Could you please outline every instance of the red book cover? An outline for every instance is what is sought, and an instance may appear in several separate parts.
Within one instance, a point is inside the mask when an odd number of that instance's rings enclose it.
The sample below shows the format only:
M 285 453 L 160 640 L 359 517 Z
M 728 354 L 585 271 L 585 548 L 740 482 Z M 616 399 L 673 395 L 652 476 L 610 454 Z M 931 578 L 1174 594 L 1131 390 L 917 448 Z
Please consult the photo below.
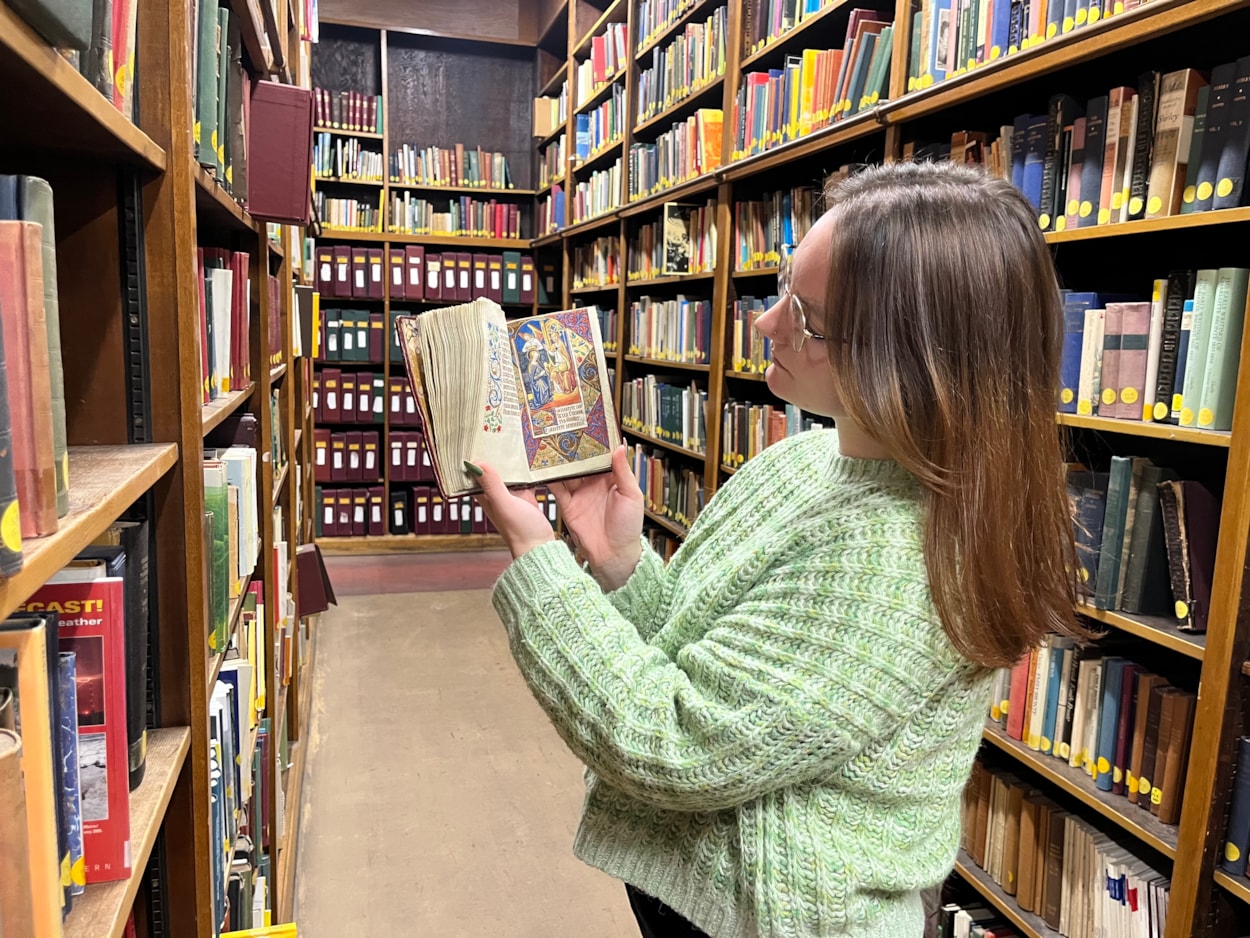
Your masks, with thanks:
M 112 99 L 113 106 L 124 115 L 129 117 L 123 99 L 131 97 L 126 92 L 127 73 L 125 66 L 131 54 L 130 45 L 130 35 L 128 26 L 132 4 L 138 0 L 113 0 L 111 36 L 112 50 L 112 76 L 113 80 Z
M 404 289 L 404 298 L 410 300 L 422 300 L 425 296 L 423 286 L 425 279 L 425 259 L 424 248 L 420 246 L 406 246 L 404 250 L 404 260 L 407 268 L 406 283 Z
M 352 482 L 364 481 L 363 470 L 363 448 L 362 435 L 360 431 L 349 431 L 345 435 L 347 458 L 345 480 Z
M 250 306 L 249 255 L 243 252 L 233 252 L 230 265 L 233 273 L 232 283 L 231 332 L 232 357 L 231 366 L 231 388 L 241 388 L 251 381 L 250 364 L 249 310 Z
M 502 277 L 503 265 L 502 256 L 497 254 L 489 256 L 488 263 L 488 285 L 487 294 L 488 298 L 497 303 L 502 303 Z
M 362 441 L 362 481 L 375 482 L 381 480 L 382 472 L 380 462 L 380 434 L 376 431 L 365 431 L 361 433 Z
M 520 302 L 526 304 L 533 303 L 535 286 L 535 266 L 532 256 L 522 254 L 520 265 L 521 270 L 520 283 Z
M 386 345 L 385 313 L 370 313 L 369 320 L 369 361 L 382 364 L 385 360 Z
M 401 480 L 404 452 L 404 448 L 402 434 L 397 432 L 391 432 L 388 437 L 388 442 L 390 454 L 389 459 L 389 468 L 386 477 L 392 482 L 397 482 Z
M 417 488 L 412 490 L 412 533 L 419 535 L 425 535 L 430 533 L 430 490 L 426 488 Z
M 346 433 L 335 433 L 331 435 L 330 448 L 330 459 L 331 481 L 336 482 L 348 481 L 348 477 L 346 457 Z
M 47 583 L 26 602 L 24 608 L 31 611 L 53 611 L 59 614 L 59 646 L 61 651 L 77 653 L 78 752 L 82 803 L 82 824 L 86 882 L 90 884 L 129 879 L 131 871 L 129 776 L 125 688 L 124 579 L 120 577 L 101 577 L 80 582 Z M 87 569 L 76 571 L 87 576 Z
M 1122 680 L 1116 731 L 1116 742 L 1113 752 L 1113 777 L 1112 794 L 1125 795 L 1133 728 L 1135 720 L 1134 707 L 1137 680 L 1142 671 L 1141 667 L 1131 663 L 1125 667 Z
M 1009 694 L 1007 733 L 1009 737 L 1018 740 L 1023 739 L 1024 722 L 1026 715 L 1026 698 L 1029 681 L 1030 663 L 1030 655 L 1025 655 L 1012 670 Z
M 352 536 L 352 489 L 338 489 L 336 497 L 336 523 L 338 536 Z
M 351 267 L 351 252 L 349 247 L 336 245 L 333 249 L 334 259 L 334 286 L 331 295 L 338 298 L 350 298 L 352 294 Z
M 423 433 L 417 432 L 419 442 L 420 460 L 418 475 L 418 481 L 435 482 L 436 478 L 431 461 L 429 447 L 425 440 Z
M 367 255 L 368 271 L 368 280 L 367 293 L 370 298 L 383 299 L 385 294 L 385 288 L 383 264 L 383 252 L 381 248 L 368 249 Z
M 404 248 L 390 248 L 389 253 L 389 269 L 388 282 L 389 298 L 394 299 L 406 299 L 405 285 L 406 281 L 406 261 Z
M 404 433 L 405 454 L 402 481 L 413 482 L 419 481 L 421 446 L 422 437 L 419 433 L 413 432 Z
M 256 220 L 306 225 L 310 215 L 309 168 L 312 161 L 312 95 L 309 89 L 268 81 L 257 81 L 244 108 L 251 108 L 247 117 L 248 209 Z
M 322 489 L 321 494 L 322 528 L 322 535 L 328 537 L 336 535 L 335 512 L 336 490 L 330 489 Z
M 392 427 L 401 425 L 403 399 L 401 379 L 393 378 L 389 380 L 388 395 L 388 404 L 389 422 Z
M 356 375 L 356 409 L 353 419 L 358 422 L 369 422 L 372 417 L 372 391 L 374 374 L 366 372 L 361 372 Z
M 424 299 L 428 301 L 440 300 L 444 297 L 442 293 L 441 254 L 431 252 L 425 255 L 426 272 L 424 288 Z M 410 286 L 409 299 L 413 299 Z
M 332 482 L 329 459 L 331 431 L 325 428 L 314 428 L 314 437 L 315 456 L 314 461 L 314 479 L 316 483 Z
M 473 254 L 461 251 L 457 256 L 457 298 L 462 302 L 470 302 L 473 298 Z
M 320 423 L 324 421 L 323 409 L 321 393 L 321 382 L 322 380 L 320 371 L 314 371 L 312 378 L 312 403 L 314 415 L 314 421 Z
M 457 269 L 459 253 L 455 252 L 444 252 L 442 256 L 442 285 L 441 296 L 444 301 L 457 301 L 459 297 L 459 291 L 457 285 Z
M 445 501 L 441 493 L 437 490 L 431 489 L 430 494 L 429 534 L 449 534 Z
M 363 536 L 367 533 L 368 499 L 368 489 L 358 488 L 351 491 L 352 503 L 352 528 L 351 535 L 356 536 Z
M 385 535 L 385 489 L 381 485 L 367 489 L 368 505 L 367 534 L 371 536 Z
M 351 297 L 356 298 L 365 298 L 369 297 L 368 268 L 369 264 L 368 259 L 369 249 L 361 247 L 352 247 L 351 252 Z
M 334 251 L 332 247 L 318 245 L 316 250 L 317 262 L 317 275 L 316 279 L 317 289 L 323 298 L 335 296 Z
M 340 421 L 340 392 L 341 370 L 327 368 L 322 371 L 322 412 L 324 422 L 333 423 Z

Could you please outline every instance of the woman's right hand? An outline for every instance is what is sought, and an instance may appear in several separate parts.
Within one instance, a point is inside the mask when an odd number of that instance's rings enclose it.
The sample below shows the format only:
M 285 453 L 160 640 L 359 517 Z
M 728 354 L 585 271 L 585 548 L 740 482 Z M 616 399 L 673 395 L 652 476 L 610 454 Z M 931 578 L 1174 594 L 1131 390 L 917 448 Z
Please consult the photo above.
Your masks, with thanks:
M 636 568 L 641 556 L 641 540 L 644 512 L 644 499 L 627 459 L 625 446 L 621 446 L 613 453 L 611 472 L 548 483 L 564 521 L 576 544 L 590 565 L 591 571 L 604 590 L 609 592 L 622 587 Z

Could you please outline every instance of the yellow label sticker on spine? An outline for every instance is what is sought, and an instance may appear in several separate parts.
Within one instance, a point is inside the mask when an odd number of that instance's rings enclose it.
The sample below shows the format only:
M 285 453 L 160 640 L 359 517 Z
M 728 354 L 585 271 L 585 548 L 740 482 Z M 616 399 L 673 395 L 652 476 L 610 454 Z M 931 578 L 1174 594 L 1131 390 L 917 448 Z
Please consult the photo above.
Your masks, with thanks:
M 1111 209 L 1117 212 L 1121 210 L 1123 206 L 1125 196 L 1122 191 L 1118 191 L 1112 194 Z
M 1209 181 L 1203 181 L 1198 184 L 1196 188 L 1196 197 L 1200 200 L 1206 200 L 1211 198 L 1214 190 L 1213 184 Z
M 1088 22 L 1091 24 L 1096 23 L 1101 17 L 1101 10 L 1097 7 L 1092 7 L 1089 12 L 1088 17 Z
M 1154 215 L 1160 212 L 1162 208 L 1162 201 L 1160 196 L 1151 196 L 1147 203 L 1147 215 Z
M 1106 388 L 1102 390 L 1101 399 L 1103 405 L 1114 405 L 1117 400 L 1117 396 L 1116 391 L 1112 388 Z
M 1120 393 L 1120 400 L 1126 404 L 1134 404 L 1138 401 L 1139 395 L 1138 390 L 1134 387 L 1128 387 L 1122 389 Z
M 1111 771 L 1111 765 L 1106 757 L 1098 757 L 1097 762 L 1097 769 L 1100 774 L 1105 774 Z
M 1088 16 L 1088 10 L 1083 7 L 1077 10 L 1075 14 L 1075 21 L 1078 26 L 1083 25 L 1087 22 Z
M 1214 418 L 1213 411 L 1209 408 L 1201 408 L 1198 413 L 1198 426 L 1202 428 L 1208 428 L 1213 424 Z
M 1088 416 L 1092 415 L 1092 403 L 1088 400 L 1084 400 L 1078 401 L 1078 414 L 1084 416 Z
M 1066 230 L 1066 215 L 1059 215 L 1055 220 L 1055 224 L 1054 226 L 1056 231 L 1062 231 Z
M 1228 841 L 1225 845 L 1224 855 L 1226 860 L 1231 863 L 1237 862 L 1241 856 L 1239 848 L 1232 842 Z
M 1074 18 L 1071 16 L 1065 16 L 1062 23 L 1062 30 L 1065 34 L 1074 28 L 1075 24 Z
M 1067 214 L 1075 215 L 1079 213 L 1080 204 L 1079 199 L 1070 199 L 1067 205 Z
M 1122 781 L 1123 777 L 1123 773 L 1120 767 L 1117 766 L 1113 768 L 1113 783 L 1118 784 Z
M 1158 421 L 1165 420 L 1169 414 L 1169 409 L 1166 403 L 1161 401 L 1159 401 L 1154 404 L 1153 413 L 1154 420 Z
M 1184 204 L 1191 204 L 1194 202 L 1196 195 L 1196 187 L 1192 185 L 1184 187 L 1182 198 Z
M 1160 805 L 1162 800 L 1162 789 L 1155 787 L 1151 792 L 1151 796 L 1150 800 L 1152 805 Z
M 1071 403 L 1075 396 L 1073 390 L 1070 388 L 1063 388 L 1060 395 L 1062 403 L 1067 404 Z
M 1092 213 L 1093 209 L 1092 203 L 1088 200 L 1081 203 L 1079 209 L 1079 214 L 1081 218 L 1086 218 Z
M 1129 211 L 1132 216 L 1138 214 L 1142 211 L 1143 203 L 1141 197 L 1131 197 L 1129 204 Z
M 1111 216 L 1110 209 L 1104 208 L 1100 208 L 1098 213 L 1097 222 L 1100 225 L 1109 224 Z
M 1190 610 L 1186 602 L 1182 600 L 1176 600 L 1174 610 L 1178 620 L 1188 619 Z
M 1222 198 L 1228 196 L 1232 193 L 1234 186 L 1233 181 L 1228 177 L 1220 179 L 1216 187 L 1216 195 Z

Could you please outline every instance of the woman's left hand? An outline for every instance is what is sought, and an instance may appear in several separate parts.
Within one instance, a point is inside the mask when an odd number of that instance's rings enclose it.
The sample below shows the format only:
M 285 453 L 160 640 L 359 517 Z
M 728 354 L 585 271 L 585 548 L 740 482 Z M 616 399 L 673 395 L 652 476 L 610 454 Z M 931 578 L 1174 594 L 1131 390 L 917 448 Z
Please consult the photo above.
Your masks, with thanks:
M 536 547 L 557 539 L 552 526 L 543 510 L 538 504 L 532 489 L 509 490 L 496 471 L 489 464 L 483 463 L 475 467 L 481 471 L 478 481 L 483 491 L 477 498 L 493 524 L 503 537 L 514 559 Z M 472 464 L 466 462 L 466 468 L 473 472 Z

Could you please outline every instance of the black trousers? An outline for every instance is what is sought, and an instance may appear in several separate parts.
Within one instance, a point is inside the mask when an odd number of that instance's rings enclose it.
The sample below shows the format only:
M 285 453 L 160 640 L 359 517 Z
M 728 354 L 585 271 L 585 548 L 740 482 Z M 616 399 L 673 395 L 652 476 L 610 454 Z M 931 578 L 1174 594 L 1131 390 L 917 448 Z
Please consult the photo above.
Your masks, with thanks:
M 626 883 L 626 889 L 630 904 L 640 928 L 641 938 L 710 938 L 706 934 L 659 900 L 640 891 Z

